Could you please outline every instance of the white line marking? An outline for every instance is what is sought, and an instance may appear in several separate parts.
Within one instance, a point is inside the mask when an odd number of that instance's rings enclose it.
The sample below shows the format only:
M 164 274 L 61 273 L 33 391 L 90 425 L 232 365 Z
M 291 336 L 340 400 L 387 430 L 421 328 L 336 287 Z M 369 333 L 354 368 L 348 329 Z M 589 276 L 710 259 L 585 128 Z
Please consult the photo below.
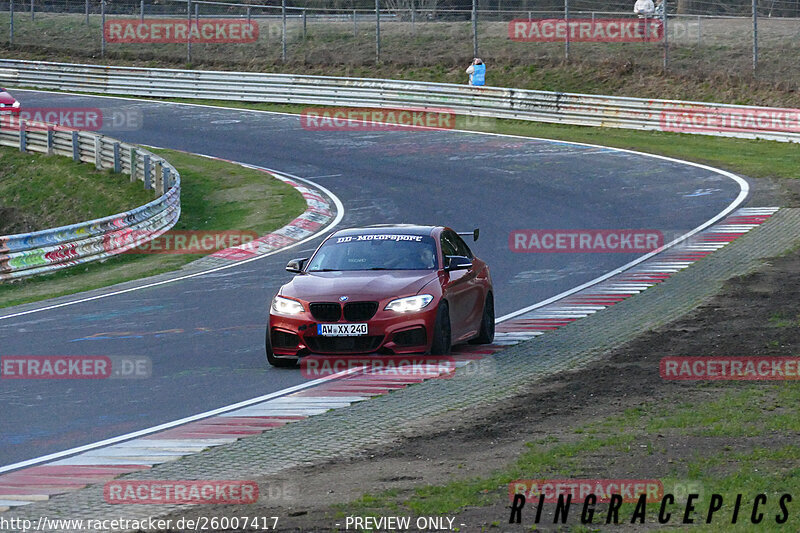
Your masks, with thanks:
M 180 419 L 149 428 L 89 444 L 4 466 L 0 467 L 0 473 L 6 472 L 52 460 L 69 456 L 140 437 L 213 416 L 249 406 L 271 399 L 321 384 L 327 381 L 338 379 L 360 370 L 357 367 L 311 381 L 297 385 L 269 394 Z

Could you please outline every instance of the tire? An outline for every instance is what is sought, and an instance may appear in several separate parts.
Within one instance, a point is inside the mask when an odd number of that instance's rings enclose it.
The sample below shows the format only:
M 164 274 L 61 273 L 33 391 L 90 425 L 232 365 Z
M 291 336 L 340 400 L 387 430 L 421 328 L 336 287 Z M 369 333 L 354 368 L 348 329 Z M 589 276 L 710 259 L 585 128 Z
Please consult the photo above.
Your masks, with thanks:
M 446 301 L 442 301 L 439 305 L 433 332 L 433 340 L 429 354 L 434 355 L 446 355 L 450 354 L 451 348 L 451 327 L 449 313 L 449 307 Z
M 495 317 L 493 297 L 492 293 L 488 293 L 485 301 L 480 328 L 478 336 L 468 342 L 471 344 L 490 344 L 494 341 L 495 327 Z
M 267 327 L 265 338 L 265 347 L 266 357 L 269 364 L 275 367 L 282 368 L 291 368 L 297 366 L 297 361 L 292 359 L 284 359 L 275 356 L 271 346 L 269 327 Z

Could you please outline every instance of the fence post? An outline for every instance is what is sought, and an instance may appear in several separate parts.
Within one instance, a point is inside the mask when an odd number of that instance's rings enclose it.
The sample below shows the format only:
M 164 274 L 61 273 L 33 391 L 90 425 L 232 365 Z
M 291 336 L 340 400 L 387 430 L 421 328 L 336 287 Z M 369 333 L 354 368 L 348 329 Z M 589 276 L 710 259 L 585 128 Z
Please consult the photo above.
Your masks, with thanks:
M 10 0 L 9 8 L 10 20 L 9 32 L 10 45 L 13 45 L 14 39 L 14 0 Z
M 35 15 L 34 4 L 34 0 L 30 0 L 30 4 L 31 20 L 32 22 L 35 21 Z
M 99 135 L 94 138 L 95 143 L 94 144 L 94 152 L 95 166 L 98 170 L 102 169 L 102 139 Z
M 411 17 L 412 35 L 416 35 L 415 27 L 416 17 L 414 0 L 410 0 L 411 13 Z
M 281 10 L 282 24 L 281 45 L 282 49 L 281 54 L 281 58 L 284 63 L 286 60 L 287 51 L 286 34 L 287 30 L 286 7 L 286 0 L 281 0 Z
M 130 182 L 132 183 L 136 181 L 136 164 L 137 166 L 136 157 L 136 151 L 133 146 L 129 146 L 128 151 L 129 149 L 129 155 L 128 153 L 129 158 L 130 172 Z
M 144 22 L 145 10 L 145 5 L 144 0 L 141 0 L 140 3 L 140 21 Z
M 357 14 L 355 8 L 353 11 L 353 34 L 355 39 L 357 36 L 357 21 L 356 16 Z
M 25 120 L 20 120 L 19 141 L 19 146 L 20 152 L 26 152 L 27 145 L 27 141 L 26 128 L 27 124 Z
M 106 44 L 105 35 L 105 0 L 101 0 L 101 57 L 104 57 L 105 53 Z
M 157 160 L 154 165 L 154 176 L 155 188 L 157 196 L 162 196 L 164 193 L 162 164 L 161 161 Z
M 53 126 L 49 125 L 47 127 L 47 155 L 53 155 L 54 149 L 54 133 Z
M 113 145 L 114 167 L 114 173 L 120 173 L 121 171 L 120 142 L 114 142 Z
M 187 0 L 187 63 L 191 63 L 192 54 L 191 35 L 192 17 L 191 4 L 191 0 Z
M 81 162 L 80 151 L 79 137 L 77 131 L 72 131 L 72 142 L 73 162 Z
M 85 0 L 85 23 L 88 27 L 89 23 L 89 0 Z
M 150 169 L 150 156 L 145 154 L 143 159 L 144 165 L 144 189 L 148 190 L 152 189 Z
M 251 21 L 251 7 L 247 7 L 247 12 L 246 10 L 247 17 L 247 21 L 249 25 Z
M 753 31 L 753 74 L 755 75 L 757 70 L 758 64 L 758 23 L 757 4 L 757 0 L 752 0 L 752 9 Z
M 380 43 L 381 45 L 380 38 L 380 0 L 375 0 L 376 24 L 376 64 L 380 62 Z
M 669 54 L 668 19 L 668 0 L 663 0 L 663 5 L 662 22 L 664 38 L 663 59 L 663 71 L 666 72 L 669 66 Z
M 472 7 L 471 18 L 473 38 L 473 58 L 477 58 L 479 54 L 478 31 L 478 24 L 477 19 L 478 15 L 477 8 L 477 0 L 472 0 Z
M 702 46 L 702 19 L 700 15 L 698 15 L 697 20 L 698 26 L 698 30 L 697 41 L 698 47 Z
M 569 0 L 564 0 L 564 13 L 566 25 L 565 38 L 565 61 L 568 62 L 570 61 L 570 57 L 569 20 Z
M 303 40 L 305 40 L 307 35 L 307 10 L 303 7 L 302 14 L 303 31 L 302 36 Z

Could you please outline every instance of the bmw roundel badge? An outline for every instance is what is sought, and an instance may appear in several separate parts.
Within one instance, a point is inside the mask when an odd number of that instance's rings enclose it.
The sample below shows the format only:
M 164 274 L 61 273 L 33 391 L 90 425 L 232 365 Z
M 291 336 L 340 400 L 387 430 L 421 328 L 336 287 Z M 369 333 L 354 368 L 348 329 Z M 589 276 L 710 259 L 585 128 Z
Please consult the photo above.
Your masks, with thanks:
M 347 296 L 341 296 L 340 298 L 339 296 L 339 300 L 343 302 L 348 300 L 350 298 Z

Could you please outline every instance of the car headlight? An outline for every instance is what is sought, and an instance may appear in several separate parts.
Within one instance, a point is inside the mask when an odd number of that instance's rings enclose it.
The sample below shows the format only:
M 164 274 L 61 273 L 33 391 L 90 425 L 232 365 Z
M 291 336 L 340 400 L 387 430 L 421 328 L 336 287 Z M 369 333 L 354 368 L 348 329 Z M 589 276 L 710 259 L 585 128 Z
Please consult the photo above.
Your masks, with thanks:
M 277 296 L 273 299 L 272 306 L 272 310 L 278 314 L 289 315 L 295 315 L 300 313 L 304 310 L 303 306 L 300 302 L 279 296 Z
M 13 108 L 18 108 L 20 107 L 20 103 L 19 101 L 15 101 L 12 105 Z
M 425 294 L 414 296 L 396 299 L 390 302 L 386 305 L 385 310 L 389 310 L 397 312 L 412 312 L 419 311 L 427 306 L 433 299 L 432 295 Z

